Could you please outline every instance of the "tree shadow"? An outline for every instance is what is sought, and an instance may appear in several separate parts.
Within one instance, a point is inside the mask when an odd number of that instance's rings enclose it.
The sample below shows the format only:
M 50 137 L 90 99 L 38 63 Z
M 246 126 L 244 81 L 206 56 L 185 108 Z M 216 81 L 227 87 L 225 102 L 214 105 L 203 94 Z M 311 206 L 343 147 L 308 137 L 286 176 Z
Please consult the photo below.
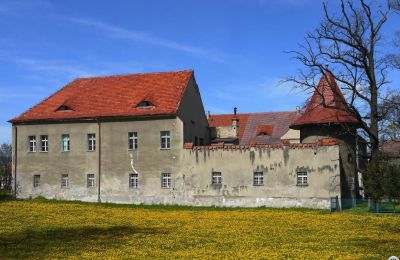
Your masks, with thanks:
M 28 229 L 22 232 L 6 234 L 2 234 L 0 238 L 0 258 L 44 258 L 49 257 L 55 252 L 61 253 L 61 256 L 79 256 L 81 253 L 91 251 L 100 252 L 110 248 L 124 247 L 124 241 L 131 239 L 133 235 L 148 236 L 163 235 L 168 234 L 168 230 L 154 227 L 144 228 L 129 226 L 113 226 L 111 227 L 85 227 L 67 228 L 33 229 Z

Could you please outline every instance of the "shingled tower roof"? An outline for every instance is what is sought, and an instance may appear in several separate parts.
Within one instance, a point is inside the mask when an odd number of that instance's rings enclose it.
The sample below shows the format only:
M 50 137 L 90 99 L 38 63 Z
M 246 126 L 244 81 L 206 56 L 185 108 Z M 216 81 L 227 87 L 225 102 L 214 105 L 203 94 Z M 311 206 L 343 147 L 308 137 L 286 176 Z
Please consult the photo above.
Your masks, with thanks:
M 335 79 L 331 72 L 327 70 L 321 78 L 317 87 L 315 90 L 313 95 L 304 112 L 290 127 L 293 129 L 300 129 L 302 126 L 307 125 L 324 124 L 337 123 L 358 124 L 358 120 L 356 118 L 350 111 L 343 95 L 337 84 Z

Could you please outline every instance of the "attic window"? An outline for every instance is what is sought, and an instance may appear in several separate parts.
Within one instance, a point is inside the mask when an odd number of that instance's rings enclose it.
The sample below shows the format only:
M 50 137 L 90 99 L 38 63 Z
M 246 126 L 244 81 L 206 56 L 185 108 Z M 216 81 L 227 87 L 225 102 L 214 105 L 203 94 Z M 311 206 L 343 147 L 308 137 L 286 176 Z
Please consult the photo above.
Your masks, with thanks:
M 66 105 L 62 105 L 55 111 L 64 111 L 73 110 L 70 106 Z
M 265 132 L 262 132 L 258 133 L 258 136 L 262 136 L 269 135 Z
M 150 101 L 144 100 L 145 101 L 141 101 L 137 106 L 137 107 L 142 108 L 146 108 L 154 106 Z

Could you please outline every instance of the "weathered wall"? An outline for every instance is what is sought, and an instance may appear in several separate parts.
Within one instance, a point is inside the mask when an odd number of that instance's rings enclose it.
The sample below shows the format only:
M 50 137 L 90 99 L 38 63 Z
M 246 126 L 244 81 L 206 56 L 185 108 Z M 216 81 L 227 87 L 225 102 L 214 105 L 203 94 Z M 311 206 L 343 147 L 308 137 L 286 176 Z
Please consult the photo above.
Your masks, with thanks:
M 182 120 L 184 124 L 184 142 L 190 142 L 195 143 L 195 137 L 201 138 L 204 140 L 204 144 L 208 144 L 209 139 L 208 122 L 205 113 L 199 90 L 194 78 L 191 78 L 188 85 L 186 90 L 181 100 L 178 111 L 178 115 Z

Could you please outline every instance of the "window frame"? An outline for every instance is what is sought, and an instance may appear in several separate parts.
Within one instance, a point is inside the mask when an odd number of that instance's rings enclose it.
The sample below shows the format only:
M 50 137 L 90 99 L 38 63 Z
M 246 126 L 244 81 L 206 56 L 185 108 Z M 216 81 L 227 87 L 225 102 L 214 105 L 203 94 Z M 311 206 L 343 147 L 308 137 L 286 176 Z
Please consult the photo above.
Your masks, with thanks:
M 171 149 L 171 132 L 168 130 L 164 130 L 166 131 L 160 131 L 160 149 L 165 150 Z
M 36 149 L 37 143 L 36 136 L 34 135 L 30 136 L 28 136 L 28 152 L 34 153 L 35 151 L 36 153 Z M 30 145 L 33 144 L 32 146 Z
M 138 148 L 138 133 L 136 132 L 128 132 L 128 150 L 137 150 Z
M 253 186 L 264 186 L 264 172 L 256 171 L 253 174 Z
M 128 180 L 128 187 L 131 189 L 137 189 L 138 187 L 138 185 L 139 177 L 137 173 L 129 173 Z
M 49 139 L 48 135 L 40 135 L 40 152 L 42 152 L 47 153 L 49 150 Z
M 87 136 L 87 151 L 91 152 L 96 151 L 96 134 L 94 133 L 88 133 Z
M 300 171 L 302 172 L 297 172 L 296 175 L 296 186 L 308 186 L 308 173 L 305 171 Z
M 69 175 L 67 174 L 62 174 L 61 177 L 61 188 L 68 188 L 69 186 Z
M 70 150 L 70 135 L 68 134 L 62 134 L 61 137 L 61 151 L 64 152 L 69 152 Z M 63 138 L 67 137 L 67 142 L 65 147 L 65 139 Z M 65 149 L 66 148 L 68 149 Z
M 87 188 L 94 188 L 95 186 L 95 174 L 87 174 Z
M 33 176 L 33 187 L 35 188 L 39 188 L 40 186 L 40 175 L 36 174 Z
M 161 188 L 164 189 L 171 189 L 172 185 L 172 178 L 171 173 L 162 173 L 161 176 Z
M 212 185 L 215 186 L 221 186 L 222 184 L 222 172 L 214 171 L 212 171 L 211 182 Z

